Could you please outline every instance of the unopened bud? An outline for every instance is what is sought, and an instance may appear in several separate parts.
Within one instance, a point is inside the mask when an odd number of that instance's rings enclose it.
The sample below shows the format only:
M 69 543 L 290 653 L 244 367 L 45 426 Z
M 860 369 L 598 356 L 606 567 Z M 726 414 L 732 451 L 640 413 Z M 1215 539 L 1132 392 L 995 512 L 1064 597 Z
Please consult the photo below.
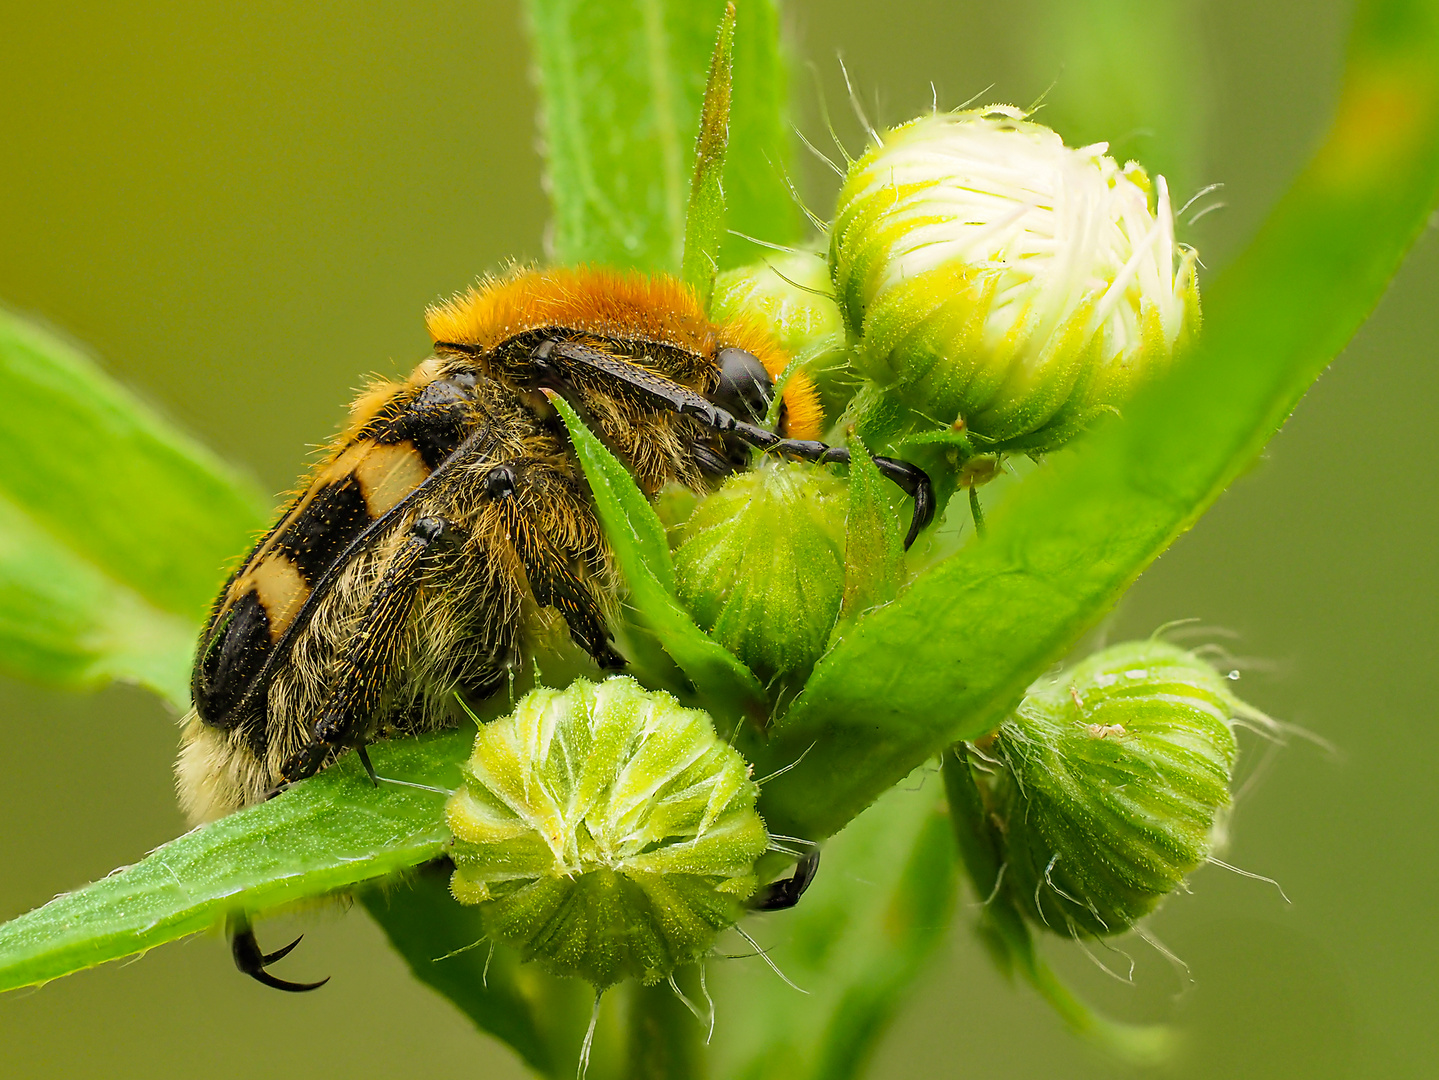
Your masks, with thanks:
M 1184 877 L 1207 859 L 1230 802 L 1229 782 L 1237 748 L 1232 729 L 1236 719 L 1268 722 L 1231 692 L 1229 682 L 1196 655 L 1158 640 L 1111 646 L 1055 678 L 1035 685 L 981 753 L 995 768 L 976 774 L 1001 838 L 1004 886 L 1018 906 L 1037 922 L 1063 934 L 1109 935 L 1125 931 L 1183 884 Z
M 829 270 L 825 258 L 807 251 L 770 255 L 758 263 L 725 271 L 717 277 L 711 316 L 721 321 L 749 318 L 760 321 L 816 385 L 825 417 L 834 417 L 842 413 L 853 391 L 854 378 L 848 366 L 849 349 L 843 318 L 833 298 Z
M 1121 166 L 1105 154 L 1106 144 L 1068 149 L 1056 133 L 1008 107 L 928 115 L 885 133 L 882 142 L 851 165 L 839 197 L 829 253 L 838 302 L 857 345 L 854 367 L 922 417 L 970 434 L 987 449 L 1037 452 L 1054 449 L 1129 397 L 1138 380 L 1165 366 L 1199 325 L 1194 252 L 1176 245 L 1169 194 L 1163 176 L 1152 182 L 1137 164 Z
M 717 736 L 706 713 L 681 707 L 669 694 L 646 691 L 630 678 L 615 677 L 598 684 L 579 679 L 566 690 L 536 689 L 509 716 L 481 726 L 461 787 L 446 804 L 447 821 L 454 837 L 452 892 L 461 903 L 481 905 L 486 932 L 557 974 L 580 976 L 601 989 L 631 976 L 653 984 L 706 954 L 720 931 L 735 923 L 756 884 L 754 865 L 769 841 L 755 807 L 758 790 L 741 755 Z
M 843 600 L 847 490 L 843 481 L 815 466 L 797 462 L 767 462 L 760 467 L 732 477 L 699 504 L 683 529 L 683 541 L 673 557 L 680 597 L 698 624 L 749 666 L 766 683 L 778 677 L 802 682 L 824 649 Z

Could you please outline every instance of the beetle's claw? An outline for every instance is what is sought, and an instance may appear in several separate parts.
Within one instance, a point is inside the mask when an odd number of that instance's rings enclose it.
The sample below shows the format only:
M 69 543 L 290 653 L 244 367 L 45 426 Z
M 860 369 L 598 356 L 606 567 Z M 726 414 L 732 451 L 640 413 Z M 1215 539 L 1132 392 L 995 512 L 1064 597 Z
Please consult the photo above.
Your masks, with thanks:
M 798 860 L 791 877 L 771 882 L 751 904 L 752 909 L 758 911 L 771 911 L 788 909 L 796 905 L 813 880 L 818 868 L 820 856 L 817 848 Z
M 316 989 L 328 982 L 330 977 L 310 983 L 297 983 L 284 980 L 270 974 L 266 968 L 289 954 L 302 940 L 303 934 L 287 945 L 269 954 L 262 953 L 249 922 L 234 920 L 230 927 L 231 949 L 237 969 L 261 983 L 274 989 L 289 992 L 304 992 Z

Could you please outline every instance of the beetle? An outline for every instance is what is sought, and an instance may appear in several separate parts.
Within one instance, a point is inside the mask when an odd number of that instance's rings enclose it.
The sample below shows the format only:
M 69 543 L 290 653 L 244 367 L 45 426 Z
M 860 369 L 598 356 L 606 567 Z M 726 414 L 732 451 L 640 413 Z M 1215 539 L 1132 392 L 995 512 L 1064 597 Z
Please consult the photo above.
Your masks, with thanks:
M 309 777 L 351 747 L 375 779 L 364 745 L 378 736 L 431 730 L 456 724 L 456 695 L 477 702 L 495 693 L 534 652 L 566 637 L 604 671 L 624 666 L 607 626 L 617 611 L 620 584 L 581 469 L 549 395 L 562 395 L 627 466 L 648 495 L 673 482 L 701 491 L 748 462 L 753 448 L 817 462 L 847 462 L 849 452 L 818 441 L 822 416 L 812 384 L 799 372 L 785 381 L 777 433 L 760 426 L 787 359 L 758 324 L 709 322 L 691 290 L 673 278 L 583 269 L 517 270 L 490 280 L 426 312 L 434 352 L 403 381 L 377 381 L 354 401 L 348 422 L 269 530 L 235 569 L 218 596 L 198 646 L 176 772 L 181 802 L 193 822 L 209 821 Z M 932 488 L 922 469 L 878 456 L 874 464 L 915 500 L 906 547 L 934 515 Z M 301 990 L 264 970 L 289 949 L 265 956 L 243 921 L 232 927 L 234 956 L 241 969 L 272 986 Z M 787 906 L 793 886 L 765 898 L 759 906 Z

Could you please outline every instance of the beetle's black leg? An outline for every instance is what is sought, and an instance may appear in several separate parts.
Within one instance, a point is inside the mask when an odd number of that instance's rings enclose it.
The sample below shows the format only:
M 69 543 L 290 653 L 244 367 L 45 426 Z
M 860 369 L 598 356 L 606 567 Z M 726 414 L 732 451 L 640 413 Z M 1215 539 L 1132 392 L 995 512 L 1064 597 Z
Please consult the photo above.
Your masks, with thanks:
M 735 473 L 735 465 L 722 455 L 710 447 L 701 442 L 692 442 L 690 446 L 690 452 L 701 471 L 710 476 L 717 477 L 725 477 Z
M 355 744 L 355 751 L 373 786 L 378 787 L 378 778 L 376 772 L 368 754 L 366 746 L 362 741 Z
M 318 988 L 329 981 L 329 977 L 312 983 L 297 983 L 284 980 L 270 974 L 265 968 L 289 954 L 299 943 L 303 936 L 297 938 L 286 946 L 267 955 L 261 951 L 251 926 L 245 918 L 237 916 L 231 918 L 228 926 L 233 959 L 238 970 L 271 988 L 288 992 L 307 992 Z
M 906 550 L 912 545 L 918 534 L 932 520 L 935 508 L 932 484 L 927 474 L 921 469 L 907 462 L 882 456 L 874 456 L 872 460 L 880 473 L 895 483 L 914 499 L 912 519 L 904 543 Z M 782 439 L 761 428 L 739 422 L 733 431 L 736 436 L 766 450 L 819 463 L 834 462 L 848 464 L 851 459 L 848 449 L 832 447 L 820 441 Z
M 763 911 L 783 910 L 794 907 L 811 884 L 817 872 L 821 854 L 817 848 L 798 860 L 791 877 L 771 882 L 750 905 L 752 910 Z
M 397 645 L 417 592 L 424 555 L 444 532 L 447 522 L 435 517 L 419 517 L 413 522 L 408 540 L 391 561 L 359 622 L 360 629 L 342 661 L 340 676 L 313 727 L 312 738 L 291 757 L 281 772 L 285 784 L 314 775 L 330 752 L 339 747 L 358 746 L 363 735 L 355 730 L 358 723 L 374 714 L 375 706 L 389 679 L 398 651 Z M 376 777 L 366 754 L 360 758 L 372 780 Z
M 743 422 L 701 394 L 645 368 L 586 345 L 549 338 L 534 349 L 530 357 L 541 374 L 541 383 L 564 393 L 574 390 L 572 371 L 581 370 L 602 374 L 627 386 L 634 393 L 667 406 L 717 432 L 732 435 L 757 448 L 821 463 L 849 461 L 849 451 L 816 441 L 786 439 L 753 424 Z M 903 545 L 910 548 L 920 531 L 932 520 L 935 511 L 933 487 L 925 471 L 911 464 L 886 457 L 874 457 L 874 463 L 883 475 L 900 486 L 914 501 L 913 516 Z

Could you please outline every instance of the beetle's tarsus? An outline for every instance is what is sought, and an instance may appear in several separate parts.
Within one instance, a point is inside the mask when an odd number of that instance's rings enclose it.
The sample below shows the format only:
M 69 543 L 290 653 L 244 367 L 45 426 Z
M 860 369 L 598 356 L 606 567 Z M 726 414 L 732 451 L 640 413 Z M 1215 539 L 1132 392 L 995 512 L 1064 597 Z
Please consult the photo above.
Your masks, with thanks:
M 784 910 L 796 906 L 816 875 L 820 859 L 820 854 L 817 848 L 799 859 L 791 876 L 769 883 L 750 906 L 757 911 L 769 911 Z
M 362 743 L 356 745 L 355 749 L 356 753 L 366 772 L 373 786 L 377 788 L 379 783 L 377 775 L 373 765 L 369 757 L 366 746 Z
M 231 948 L 233 959 L 238 970 L 266 986 L 278 990 L 297 993 L 315 990 L 329 981 L 329 977 L 310 983 L 298 983 L 284 980 L 270 974 L 266 968 L 289 954 L 303 940 L 303 934 L 287 945 L 267 955 L 261 951 L 251 926 L 244 920 L 237 919 L 231 921 L 230 930 Z

